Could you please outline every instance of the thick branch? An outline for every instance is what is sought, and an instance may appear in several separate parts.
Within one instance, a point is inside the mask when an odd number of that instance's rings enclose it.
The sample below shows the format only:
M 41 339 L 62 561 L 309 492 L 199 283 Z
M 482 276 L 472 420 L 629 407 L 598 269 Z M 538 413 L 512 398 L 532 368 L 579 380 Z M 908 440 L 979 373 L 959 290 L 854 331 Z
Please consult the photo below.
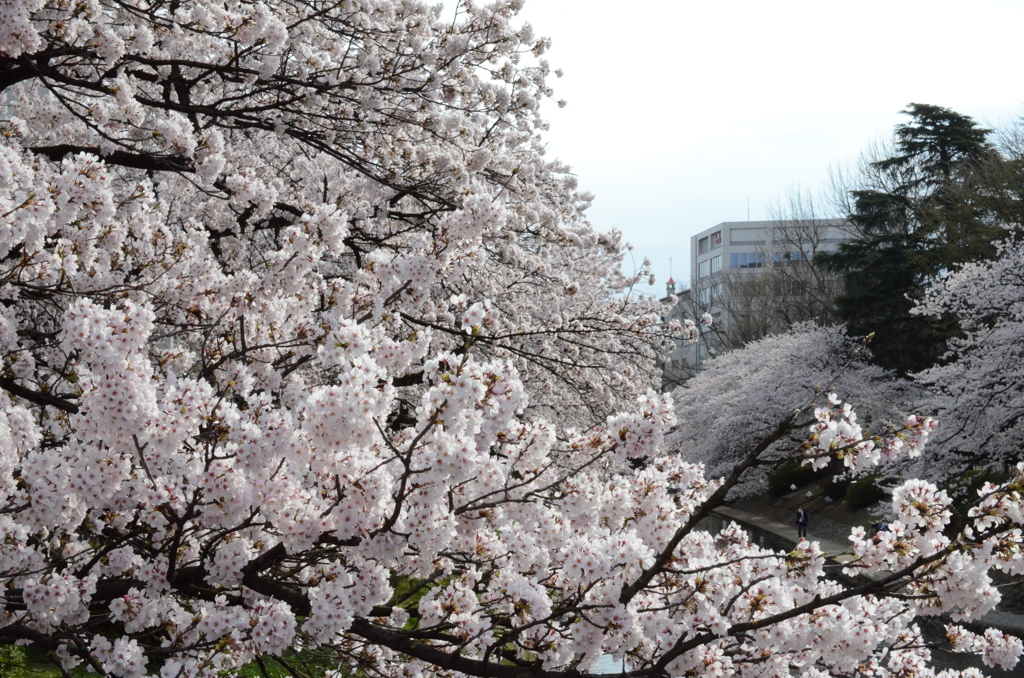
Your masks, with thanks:
M 51 652 L 57 649 L 53 636 L 30 628 L 28 626 L 17 624 L 19 625 L 10 625 L 0 628 L 0 645 L 12 645 L 17 641 L 29 641 L 44 652 Z
M 59 397 L 46 394 L 35 391 L 16 384 L 14 380 L 6 378 L 0 377 L 0 388 L 1 388 L 14 395 L 41 406 L 51 406 L 71 414 L 77 414 L 79 410 L 78 406 L 67 401 L 73 396 L 65 396 Z
M 20 63 L 13 59 L 0 54 L 0 92 L 22 81 L 30 79 L 36 75 L 35 69 Z
M 109 164 L 151 171 L 166 171 L 190 173 L 194 173 L 195 168 L 192 162 L 181 156 L 164 156 L 142 153 L 133 153 L 125 151 L 116 151 L 109 153 L 102 153 L 98 147 L 90 147 L 61 144 L 56 146 L 34 147 L 29 150 L 47 157 L 54 161 L 58 161 L 70 154 L 87 153 L 97 156 Z
M 350 631 L 371 643 L 380 645 L 448 671 L 457 671 L 464 674 L 481 678 L 537 678 L 541 676 L 563 676 L 567 678 L 584 675 L 577 672 L 552 672 L 544 671 L 537 661 L 537 666 L 523 667 L 472 659 L 411 639 L 399 632 L 377 626 L 361 618 L 356 618 L 353 623 Z
M 396 387 L 404 387 L 422 384 L 424 380 L 424 375 L 423 371 L 416 372 L 407 374 L 393 378 L 391 384 Z

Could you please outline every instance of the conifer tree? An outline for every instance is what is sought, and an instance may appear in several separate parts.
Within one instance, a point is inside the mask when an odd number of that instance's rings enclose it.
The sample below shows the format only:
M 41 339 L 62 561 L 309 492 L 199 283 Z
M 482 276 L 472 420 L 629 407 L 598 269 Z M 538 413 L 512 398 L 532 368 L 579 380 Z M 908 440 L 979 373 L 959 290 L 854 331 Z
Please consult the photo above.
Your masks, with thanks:
M 993 257 L 992 241 L 1002 229 L 989 224 L 975 205 L 955 187 L 980 163 L 998 161 L 998 155 L 987 139 L 992 130 L 981 128 L 972 118 L 938 106 L 911 103 L 903 112 L 912 120 L 895 128 L 893 155 L 868 163 L 856 189 L 850 191 L 849 221 L 856 236 L 833 253 L 819 257 L 819 263 L 844 275 L 845 291 L 837 300 L 837 313 L 854 335 L 874 335 L 871 347 L 880 365 L 903 373 L 916 372 L 935 364 L 944 351 L 947 339 L 956 333 L 955 319 L 912 315 L 911 310 L 930 284 L 960 263 Z

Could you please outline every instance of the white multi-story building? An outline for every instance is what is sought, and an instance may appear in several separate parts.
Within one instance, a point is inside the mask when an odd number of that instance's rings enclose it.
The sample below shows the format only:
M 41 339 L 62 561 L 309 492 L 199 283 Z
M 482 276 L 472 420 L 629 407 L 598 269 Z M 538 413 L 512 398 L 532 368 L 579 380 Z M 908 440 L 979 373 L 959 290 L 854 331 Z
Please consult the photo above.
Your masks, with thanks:
M 661 363 L 663 388 L 669 390 L 680 384 L 694 375 L 694 356 L 692 346 L 684 343 L 682 339 L 676 339 L 674 348 L 670 354 L 664 357 Z M 689 289 L 676 291 L 676 283 L 671 277 L 666 286 L 666 295 L 661 301 L 668 302 L 674 294 L 679 301 L 669 309 L 666 315 L 662 320 L 668 322 L 676 321 L 681 325 L 688 319 L 693 319 L 691 302 Z
M 739 317 L 749 308 L 735 303 L 737 287 L 776 266 L 808 266 L 816 254 L 833 250 L 849 236 L 844 221 L 832 219 L 724 222 L 691 236 L 691 277 L 690 288 L 685 295 L 678 293 L 681 301 L 670 311 L 670 318 L 697 318 L 707 312 L 713 317 L 712 329 L 702 334 L 701 341 L 695 344 L 680 344 L 664 363 L 665 386 L 670 387 L 700 370 L 701 364 L 717 349 L 725 348 L 723 337 L 742 337 L 741 326 L 749 318 Z M 671 280 L 668 293 L 673 294 L 675 285 Z M 767 303 L 785 303 L 781 298 Z

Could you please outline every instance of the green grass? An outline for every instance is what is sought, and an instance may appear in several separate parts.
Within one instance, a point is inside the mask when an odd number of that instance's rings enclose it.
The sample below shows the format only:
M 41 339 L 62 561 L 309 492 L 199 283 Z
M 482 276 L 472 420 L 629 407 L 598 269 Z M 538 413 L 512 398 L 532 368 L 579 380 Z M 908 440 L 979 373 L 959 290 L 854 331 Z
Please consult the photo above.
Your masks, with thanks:
M 5 645 L 0 647 L 0 678 L 61 678 L 61 671 L 47 660 L 46 656 L 31 646 L 23 647 L 19 646 Z M 82 669 L 81 673 L 84 677 L 86 672 Z

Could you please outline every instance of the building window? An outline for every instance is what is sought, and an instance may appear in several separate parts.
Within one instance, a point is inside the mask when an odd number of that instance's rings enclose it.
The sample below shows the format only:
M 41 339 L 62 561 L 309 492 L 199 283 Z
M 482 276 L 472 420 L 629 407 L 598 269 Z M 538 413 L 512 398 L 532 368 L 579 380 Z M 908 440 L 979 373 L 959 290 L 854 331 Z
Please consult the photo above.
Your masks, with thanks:
M 710 259 L 710 270 L 711 274 L 715 274 L 721 272 L 722 268 L 722 258 L 720 254 Z
M 698 242 L 698 254 L 706 254 L 709 250 L 709 237 L 703 237 Z
M 776 252 L 773 257 L 775 263 L 779 264 L 783 264 L 805 262 L 810 262 L 814 256 L 813 250 L 804 252 L 796 251 Z
M 763 255 L 756 253 L 734 253 L 730 255 L 730 268 L 759 268 L 764 267 L 765 263 Z
M 720 301 L 723 297 L 724 291 L 724 283 L 717 283 L 711 287 L 711 303 L 715 303 Z
M 712 287 L 703 287 L 698 292 L 698 303 L 700 307 L 706 309 L 711 305 L 712 299 Z
M 766 235 L 764 229 L 760 228 L 734 228 L 730 230 L 730 243 L 733 245 L 754 245 L 764 243 Z
M 710 237 L 710 249 L 713 250 L 722 247 L 722 231 L 714 232 Z
M 698 349 L 697 353 L 698 361 L 703 361 L 707 359 L 708 355 L 707 346 L 702 343 L 698 345 Z
M 698 278 L 702 279 L 708 277 L 710 274 L 710 260 L 706 260 L 698 263 Z

